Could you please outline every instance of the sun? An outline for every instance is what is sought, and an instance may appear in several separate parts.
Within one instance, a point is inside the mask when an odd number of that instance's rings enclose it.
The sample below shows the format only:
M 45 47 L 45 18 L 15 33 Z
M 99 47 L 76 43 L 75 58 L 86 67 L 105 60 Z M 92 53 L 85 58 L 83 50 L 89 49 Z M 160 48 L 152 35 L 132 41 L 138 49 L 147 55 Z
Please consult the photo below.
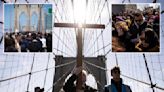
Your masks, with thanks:
M 86 0 L 74 0 L 74 12 L 75 22 L 78 23 L 84 23 L 86 18 L 85 17 L 87 12 L 86 7 Z

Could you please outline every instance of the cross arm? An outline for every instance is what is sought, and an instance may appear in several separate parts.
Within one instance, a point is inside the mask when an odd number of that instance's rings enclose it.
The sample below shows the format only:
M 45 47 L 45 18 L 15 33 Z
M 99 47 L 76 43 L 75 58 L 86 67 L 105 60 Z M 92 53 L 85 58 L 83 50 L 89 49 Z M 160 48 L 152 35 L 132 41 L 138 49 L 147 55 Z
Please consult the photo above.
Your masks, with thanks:
M 84 28 L 88 28 L 101 29 L 105 29 L 105 25 L 101 24 L 85 24 L 71 23 L 54 23 L 54 27 L 60 27 L 73 28 L 81 28 L 79 27 Z

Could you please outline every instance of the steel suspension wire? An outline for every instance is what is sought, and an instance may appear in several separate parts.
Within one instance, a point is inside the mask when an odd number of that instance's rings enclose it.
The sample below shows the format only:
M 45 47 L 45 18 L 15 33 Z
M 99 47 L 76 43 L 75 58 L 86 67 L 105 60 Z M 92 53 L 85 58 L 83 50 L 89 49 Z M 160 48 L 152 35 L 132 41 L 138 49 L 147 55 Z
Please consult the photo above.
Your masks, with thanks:
M 57 13 L 57 10 L 61 19 L 62 15 L 58 7 L 58 4 L 59 0 L 57 0 L 57 2 L 54 0 L 54 1 L 56 8 L 55 13 Z M 56 17 L 57 19 L 57 16 Z
M 98 4 L 98 7 L 97 7 L 95 16 L 91 17 L 94 18 L 95 21 L 95 17 L 98 11 L 100 4 L 101 0 L 100 1 Z M 89 43 L 91 40 L 90 38 Z M 95 40 L 94 43 L 96 42 Z M 90 50 L 89 48 L 88 50 Z M 94 47 L 94 44 L 93 45 Z M 87 50 L 87 52 L 88 52 L 88 51 Z
M 4 73 L 6 72 L 2 71 L 0 78 L 1 78 L 0 83 L 1 86 L 1 81 L 4 76 Z M 4 70 L 6 69 L 6 63 L 7 65 L 6 61 L 2 70 Z M 5 56 L 5 62 L 8 57 L 8 55 Z
M 59 30 L 59 34 L 57 44 L 57 49 L 59 49 L 59 41 L 61 30 Z M 57 54 L 60 54 L 58 52 L 57 50 Z M 56 36 L 57 36 L 57 35 L 56 34 Z
M 91 56 L 95 54 L 97 51 L 99 53 L 100 50 L 103 50 L 112 44 L 110 43 L 106 45 L 99 49 L 97 49 L 97 50 L 90 54 L 87 55 L 91 55 Z M 105 52 L 104 55 L 106 54 Z
M 72 43 L 72 47 L 75 52 L 76 50 L 75 41 L 72 40 L 74 39 L 70 39 L 69 42 Z M 73 31 L 71 30 L 67 30 L 66 32 L 68 33 L 65 33 L 69 35 L 66 35 L 67 39 L 71 38 L 72 37 L 73 37 L 71 33 L 67 31 Z
M 55 48 L 52 49 L 56 49 L 54 50 L 58 51 L 62 53 L 66 54 L 66 55 L 71 57 L 72 55 L 65 52 L 59 49 Z M 57 55 L 57 53 L 52 53 L 55 55 Z
M 55 66 L 55 68 L 59 68 L 64 66 L 69 65 L 76 62 L 76 60 L 74 60 L 71 62 L 69 61 L 68 63 L 62 64 Z
M 65 31 L 63 31 L 63 38 L 61 38 L 65 41 L 62 42 L 67 44 L 67 39 L 65 40 L 64 36 L 65 38 L 64 34 L 65 36 Z M 62 45 L 62 49 L 60 50 L 64 51 L 63 48 L 64 45 Z M 64 55 L 63 52 L 62 55 Z
M 0 44 L 1 44 L 3 40 L 3 35 L 0 39 Z
M 102 33 L 102 38 L 103 48 L 102 46 L 103 50 L 103 54 L 105 55 L 105 43 L 104 45 L 105 41 L 104 43 L 104 37 Z M 103 31 L 102 29 L 101 31 Z
M 101 38 L 102 42 L 102 47 L 103 45 L 102 49 L 103 47 L 103 53 L 105 56 L 105 51 L 104 42 L 104 38 L 103 34 L 101 36 L 102 40 Z M 100 15 L 100 25 L 101 23 L 101 13 Z M 101 33 L 103 33 L 103 29 L 102 31 L 101 29 Z M 105 5 L 104 6 L 105 8 Z
M 159 54 L 158 56 L 158 62 L 160 66 L 160 70 L 162 75 L 162 80 L 164 83 L 164 73 L 161 71 L 163 71 L 162 68 L 162 63 L 161 65 Z
M 87 64 L 84 64 L 84 66 L 87 70 L 89 72 L 94 76 L 93 72 L 85 65 Z M 98 81 L 96 77 L 95 76 L 95 81 L 100 85 L 103 90 L 104 86 Z
M 155 79 L 156 79 L 154 70 L 155 70 L 154 67 L 152 57 L 151 53 L 150 56 L 149 56 L 151 60 L 150 61 L 153 72 L 152 78 Z M 156 84 L 156 80 L 154 81 Z
M 24 77 L 24 76 L 28 76 L 30 74 L 28 73 L 20 75 L 13 77 L 9 78 L 0 80 L 0 83 L 3 82 L 17 78 Z M 31 74 L 33 74 L 41 72 L 47 70 L 45 69 L 41 69 L 43 70 L 34 71 L 36 72 L 31 72 Z M 56 68 L 54 67 L 49 67 L 48 70 L 51 69 Z
M 90 47 L 86 52 L 87 54 L 95 44 L 96 43 L 96 39 L 97 41 L 102 34 L 103 36 L 104 28 L 99 35 L 97 37 L 93 43 Z M 107 0 L 104 2 L 104 3 L 102 8 L 99 14 L 99 19 L 98 17 L 97 22 L 100 18 L 100 16 L 105 6 L 105 4 L 108 4 L 107 2 L 109 1 Z M 109 24 L 108 22 L 107 24 Z M 99 8 L 98 7 L 98 9 L 99 9 Z M 97 11 L 98 11 L 98 10 L 97 9 Z M 97 14 L 97 13 L 96 12 L 96 14 Z M 110 21 L 109 20 L 109 22 L 110 22 Z
M 107 4 L 108 0 L 105 0 L 105 1 L 101 10 L 99 13 L 99 17 L 96 22 L 98 22 L 99 18 L 100 18 L 101 14 L 102 13 L 106 3 L 107 5 L 108 3 Z
M 154 88 L 156 85 L 157 84 L 153 84 L 153 82 L 151 78 L 150 71 L 149 73 L 149 68 L 147 64 L 147 60 L 145 56 L 145 54 L 143 54 L 143 59 L 144 57 L 145 64 L 149 78 L 151 84 L 150 84 L 153 92 L 155 92 Z
M 145 85 L 152 86 L 152 84 L 139 80 L 125 75 L 123 74 L 121 74 L 123 77 L 136 81 L 140 83 L 147 84 Z M 164 88 L 157 86 L 155 86 L 153 87 L 164 91 Z
M 12 65 L 13 67 L 13 60 L 12 62 L 9 74 L 11 76 L 13 68 Z M 7 92 L 8 92 L 11 80 L 10 82 L 9 80 L 8 85 Z M 14 54 L 12 58 L 14 61 L 14 56 L 15 58 Z M 17 63 L 17 65 L 18 65 L 18 64 Z
M 105 55 L 106 56 L 113 50 L 111 49 L 109 49 Z
M 85 27 L 83 33 L 84 31 L 83 35 L 84 34 L 82 38 L 82 51 L 84 55 L 84 49 L 85 51 L 84 45 L 85 33 L 86 30 Z M 84 26 L 86 23 L 86 17 L 88 10 L 88 0 L 86 0 L 85 15 Z
M 152 85 L 153 83 L 149 83 L 139 80 L 135 78 L 133 78 L 123 74 L 121 74 L 124 77 L 128 78 L 129 79 L 136 81 L 136 82 L 142 83 L 148 85 L 148 86 L 151 86 L 151 89 L 152 87 L 157 88 L 157 89 L 164 90 L 164 88 L 155 85 Z M 134 57 L 131 57 L 131 58 L 134 58 L 134 60 L 137 60 Z M 142 76 L 142 73 L 141 76 Z M 132 60 L 133 61 L 133 60 Z M 140 62 L 139 62 L 140 63 Z M 141 65 L 140 65 L 141 66 Z M 135 67 L 136 68 L 136 67 Z M 148 69 L 149 70 L 149 69 Z M 141 72 L 142 72 L 142 71 Z M 150 74 L 150 73 L 149 73 Z M 150 76 L 151 77 L 151 76 Z
M 62 76 L 54 83 L 52 84 L 54 85 L 49 88 L 48 89 L 48 90 L 44 92 L 49 92 L 61 79 L 70 73 L 69 71 L 65 73 L 64 72 L 63 76 Z M 74 69 L 76 66 L 75 64 Z M 71 69 L 70 68 L 70 70 L 71 70 Z
M 135 62 L 135 65 L 134 66 L 136 70 L 135 70 L 135 74 L 137 79 L 139 79 L 140 75 L 138 74 L 137 70 L 139 66 L 138 65 L 139 65 L 139 62 Z M 134 60 L 137 60 L 139 56 L 137 54 L 136 57 L 134 58 Z M 137 83 L 137 88 L 139 88 L 139 84 Z M 141 75 L 141 76 L 143 76 Z M 141 73 L 140 73 L 141 74 Z
M 91 36 L 91 37 L 90 36 L 89 34 L 85 36 L 87 40 L 88 38 L 86 37 L 93 38 L 92 37 L 94 36 L 92 35 Z M 89 42 L 84 44 L 88 44 L 89 45 L 91 41 L 91 39 L 90 39 L 86 42 Z M 92 13 L 91 17 L 92 15 L 91 19 L 91 21 L 94 17 Z M 87 8 L 88 6 L 88 0 L 86 1 L 87 3 Z M 84 52 L 86 52 L 87 49 L 86 48 Z M 94 7 L 95 10 L 95 3 L 93 7 Z M 92 34 L 93 32 L 92 30 L 92 33 L 91 32 L 87 32 L 90 33 L 91 33 Z M 87 45 L 84 46 L 87 47 Z M 94 3 L 94 2 L 93 1 L 93 3 Z M 96 29 L 95 28 L 95 30 L 96 30 Z M 97 34 L 97 31 L 96 32 Z
M 120 66 L 118 64 L 118 58 L 116 52 L 115 54 L 116 62 L 116 66 Z
M 140 69 L 142 68 L 141 65 L 142 67 L 141 61 L 142 63 L 141 58 L 139 58 L 139 63 Z M 143 71 L 140 71 L 141 73 L 140 77 L 141 76 L 143 75 Z M 143 80 L 144 80 L 143 76 L 142 79 Z
M 91 48 L 87 49 L 86 53 L 87 53 L 91 50 L 92 46 L 93 48 L 94 46 L 96 43 L 96 42 L 103 33 L 101 32 L 96 38 L 93 43 L 90 47 Z
M 68 48 L 68 50 L 69 50 L 73 53 L 75 52 L 65 43 L 64 42 L 60 37 L 60 34 L 59 35 L 59 37 L 55 32 L 54 34 L 58 39 L 58 43 L 57 50 L 59 47 L 59 40 L 64 44 L 62 45 L 66 45 L 64 46 Z M 60 33 L 62 31 L 58 32 Z
M 88 62 L 90 61 L 84 60 L 84 62 L 90 65 L 102 70 L 107 71 L 107 69 L 94 64 L 90 63 Z
M 35 59 L 35 52 L 33 56 L 33 61 L 32 62 L 30 71 L 29 76 L 27 87 L 27 92 L 29 91 L 30 81 L 31 81 L 31 77 L 32 73 L 31 75 L 32 72 Z
M 73 18 L 75 24 L 75 17 L 74 4 L 74 0 L 71 0 L 72 7 L 73 13 Z
M 45 72 L 46 71 L 44 80 L 43 89 L 45 87 L 47 75 L 49 62 L 50 60 L 50 52 L 48 55 L 48 60 L 46 68 Z

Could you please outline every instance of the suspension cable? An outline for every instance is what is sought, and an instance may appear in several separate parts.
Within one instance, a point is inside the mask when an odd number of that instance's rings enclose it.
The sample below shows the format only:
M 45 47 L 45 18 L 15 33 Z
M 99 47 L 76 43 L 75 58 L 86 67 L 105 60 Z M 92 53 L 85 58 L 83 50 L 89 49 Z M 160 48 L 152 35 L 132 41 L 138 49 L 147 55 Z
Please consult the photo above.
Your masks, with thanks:
M 63 44 L 63 46 L 64 44 L 66 48 L 67 47 L 73 54 L 74 51 L 65 43 L 63 41 L 60 37 L 60 34 L 59 35 L 59 36 L 55 33 L 54 32 L 55 36 L 59 39 L 59 40 L 58 41 L 58 43 L 59 45 L 59 41 L 60 40 Z M 59 46 L 56 48 L 58 49 L 59 47 Z M 58 32 L 60 33 L 62 31 Z
M 53 84 L 50 88 L 49 87 L 47 91 L 44 92 L 48 92 L 51 88 L 52 90 L 52 86 L 53 88 L 59 81 L 70 73 L 70 70 L 72 70 L 71 68 L 69 71 L 65 73 L 54 83 Z M 73 66 L 76 67 L 76 66 L 77 65 Z
M 23 77 L 29 75 L 29 73 L 27 73 L 25 74 L 20 75 L 13 77 L 9 78 L 0 80 L 0 83 L 3 82 L 17 78 Z M 34 71 L 36 72 L 31 72 L 31 74 L 33 74 L 41 72 L 46 70 L 47 69 L 41 69 L 43 70 Z M 51 69 L 55 68 L 56 67 L 52 67 L 48 68 L 48 70 Z
M 90 54 L 88 54 L 92 56 L 94 53 L 101 51 L 99 50 L 103 50 L 111 45 L 111 43 L 108 43 L 108 44 L 99 49 L 97 49 L 97 50 Z M 105 56 L 105 51 L 104 54 Z
M 104 28 L 101 33 L 100 33 L 98 37 L 97 35 L 97 37 L 91 46 L 90 49 L 89 49 L 85 52 L 88 53 L 88 50 L 89 52 L 94 45 L 95 45 L 97 39 L 98 41 L 99 37 L 103 34 Z M 107 3 L 108 0 L 105 0 L 105 1 L 101 10 L 99 13 L 99 18 L 96 20 L 98 21 L 102 12 L 104 8 L 106 3 Z M 95 20 L 95 17 L 98 11 L 100 4 L 100 2 L 99 2 L 97 10 L 95 15 L 94 18 Z M 109 20 L 109 22 L 110 22 L 110 21 Z
M 90 65 L 95 67 L 96 68 L 106 71 L 107 71 L 107 69 L 103 67 L 101 67 L 97 65 L 90 63 L 88 62 L 90 61 L 84 60 L 84 62 Z
M 151 85 L 152 91 L 155 92 L 154 88 L 156 85 L 157 84 L 153 84 L 149 70 L 147 63 L 147 60 L 144 53 L 143 55 L 143 59 L 144 57 L 145 64 L 149 78 Z
M 124 74 L 120 74 L 124 77 L 135 81 L 148 85 L 148 86 L 152 86 L 152 85 L 146 82 L 142 81 L 139 80 L 125 75 Z M 164 88 L 157 86 L 153 87 L 159 89 L 161 90 L 164 90 Z
M 47 75 L 49 62 L 50 60 L 50 52 L 48 55 L 48 60 L 46 68 L 45 72 L 46 71 L 44 80 L 43 89 L 45 87 Z
M 64 66 L 69 65 L 76 62 L 76 60 L 74 60 L 71 62 L 69 61 L 68 63 L 62 64 L 55 66 L 55 68 L 59 68 Z
M 0 39 L 0 44 L 1 44 L 3 40 L 3 35 Z
M 132 77 L 126 76 L 128 75 L 121 74 L 122 76 L 135 81 L 141 83 L 145 84 L 149 86 L 151 86 L 152 89 L 155 88 L 162 90 L 164 90 L 164 88 L 158 86 L 157 87 L 155 83 L 154 85 L 151 80 L 151 83 L 148 83 L 137 79 Z M 149 68 L 148 67 L 146 57 L 143 59 L 146 60 L 145 64 L 147 69 L 148 69 L 149 72 Z M 150 71 L 148 74 L 150 75 Z M 149 76 L 150 78 L 152 77 L 150 76 Z M 131 57 L 133 58 L 135 57 Z M 153 92 L 155 92 L 154 90 Z M 134 59 L 134 60 L 135 60 L 136 59 Z
M 116 66 L 118 66 L 118 58 L 116 52 L 115 54 L 116 62 Z
M 162 75 L 162 79 L 164 82 L 164 75 L 162 71 L 164 71 L 162 69 L 162 65 L 160 61 L 160 57 L 158 55 L 158 62 L 160 66 L 160 70 Z
M 7 63 L 5 62 L 4 66 L 4 65 L 2 70 L 5 70 L 6 69 Z M 0 78 L 3 78 L 5 72 L 3 71 L 2 72 Z M 9 55 L 8 54 L 5 56 L 5 59 L 7 59 Z M 0 85 L 1 85 L 1 81 L 0 81 Z M 6 60 L 5 60 L 6 61 Z
M 66 54 L 66 55 L 71 57 L 72 55 L 69 54 L 63 51 L 56 48 L 52 48 L 64 54 Z M 56 55 L 58 53 L 52 53 Z
M 30 71 L 29 76 L 27 87 L 27 91 L 29 91 L 29 87 L 31 79 L 31 74 L 32 76 L 31 72 L 32 72 L 35 59 L 35 52 L 33 56 L 33 61 L 32 62 Z
M 86 67 L 87 71 L 91 73 L 94 77 L 95 76 L 92 71 L 85 65 L 87 64 L 84 64 L 84 67 Z M 95 77 L 96 81 L 100 86 L 103 90 L 104 86 L 100 83 L 96 77 Z

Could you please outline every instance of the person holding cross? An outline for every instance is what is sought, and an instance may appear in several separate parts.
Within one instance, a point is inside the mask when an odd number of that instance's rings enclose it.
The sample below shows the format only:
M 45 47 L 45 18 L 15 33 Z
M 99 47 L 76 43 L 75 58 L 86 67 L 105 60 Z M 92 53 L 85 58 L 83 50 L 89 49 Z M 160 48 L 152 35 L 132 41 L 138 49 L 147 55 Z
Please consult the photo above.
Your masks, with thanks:
M 82 67 L 77 67 L 79 68 L 75 68 L 73 72 L 71 77 L 67 80 L 63 87 L 63 90 L 66 92 L 97 92 L 97 90 L 87 85 L 86 84 L 86 73 L 83 71 L 82 70 Z M 82 71 L 82 85 L 82 89 L 77 89 L 75 83 L 73 83 L 77 80 L 78 76 L 78 74 Z

